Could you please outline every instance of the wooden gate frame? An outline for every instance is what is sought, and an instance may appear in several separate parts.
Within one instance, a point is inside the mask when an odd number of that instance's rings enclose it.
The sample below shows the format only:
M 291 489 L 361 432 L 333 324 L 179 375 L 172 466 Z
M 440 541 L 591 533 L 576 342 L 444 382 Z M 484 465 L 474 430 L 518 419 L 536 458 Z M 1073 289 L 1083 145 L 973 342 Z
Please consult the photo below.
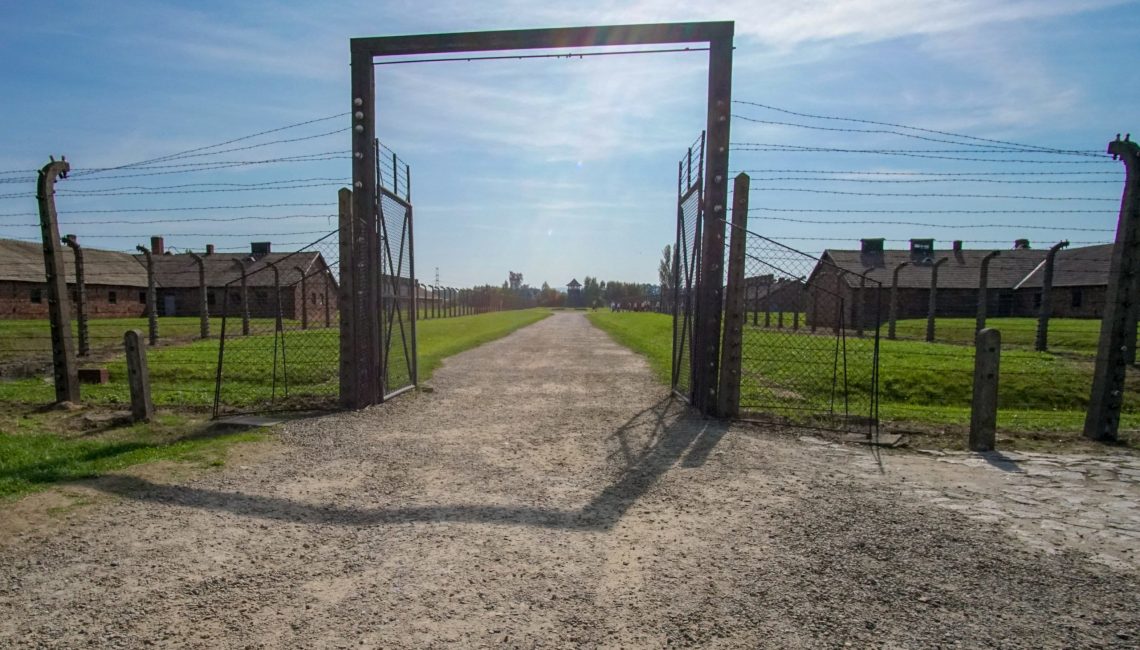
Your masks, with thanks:
M 706 224 L 697 312 L 701 318 L 694 331 L 692 362 L 694 366 L 694 406 L 706 414 L 716 414 L 717 406 L 724 253 L 734 21 L 577 27 L 358 38 L 350 39 L 353 131 L 352 257 L 351 292 L 341 298 L 343 348 L 352 351 L 342 362 L 341 384 L 345 407 L 360 408 L 382 401 L 380 319 L 378 300 L 378 260 L 375 161 L 372 145 L 376 132 L 376 96 L 374 66 L 376 57 L 492 51 L 697 43 L 707 43 L 709 53 L 707 119 L 707 147 L 704 196 Z

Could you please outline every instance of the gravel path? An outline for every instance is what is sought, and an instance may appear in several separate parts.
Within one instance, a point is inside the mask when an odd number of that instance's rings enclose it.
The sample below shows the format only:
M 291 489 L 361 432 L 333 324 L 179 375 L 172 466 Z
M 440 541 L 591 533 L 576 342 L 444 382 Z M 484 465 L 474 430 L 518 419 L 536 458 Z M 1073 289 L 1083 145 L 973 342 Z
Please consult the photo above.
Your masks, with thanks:
M 287 424 L 273 453 L 187 482 L 135 473 L 94 482 L 92 489 L 114 496 L 67 519 L 58 531 L 23 534 L 0 548 L 0 647 L 400 648 L 441 647 L 866 647 L 1136 647 L 1140 642 L 1140 603 L 1133 531 L 1140 494 L 1130 474 L 1106 470 L 1114 479 L 1027 471 L 1050 459 L 1022 458 L 986 463 L 969 456 L 874 455 L 868 450 L 697 418 L 666 398 L 642 359 L 609 340 L 579 313 L 562 313 L 448 361 L 433 378 L 434 392 L 407 396 L 379 408 Z M 1098 529 L 1087 540 L 1065 527 L 1081 518 Z

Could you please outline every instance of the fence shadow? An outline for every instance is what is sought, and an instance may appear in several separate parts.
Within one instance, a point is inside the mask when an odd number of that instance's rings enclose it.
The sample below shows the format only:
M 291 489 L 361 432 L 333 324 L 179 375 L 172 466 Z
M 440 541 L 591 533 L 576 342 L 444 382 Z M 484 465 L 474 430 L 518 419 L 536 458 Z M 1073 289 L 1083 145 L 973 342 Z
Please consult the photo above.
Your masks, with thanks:
M 448 523 L 479 523 L 528 526 L 573 530 L 609 530 L 671 468 L 679 462 L 686 468 L 701 466 L 728 427 L 724 422 L 704 418 L 670 396 L 635 415 L 615 431 L 624 459 L 612 483 L 578 510 L 463 504 L 397 508 L 357 508 L 298 502 L 290 499 L 195 487 L 163 484 L 132 476 L 109 476 L 95 482 L 96 489 L 131 499 L 235 514 L 240 516 L 290 522 L 361 527 L 413 522 Z

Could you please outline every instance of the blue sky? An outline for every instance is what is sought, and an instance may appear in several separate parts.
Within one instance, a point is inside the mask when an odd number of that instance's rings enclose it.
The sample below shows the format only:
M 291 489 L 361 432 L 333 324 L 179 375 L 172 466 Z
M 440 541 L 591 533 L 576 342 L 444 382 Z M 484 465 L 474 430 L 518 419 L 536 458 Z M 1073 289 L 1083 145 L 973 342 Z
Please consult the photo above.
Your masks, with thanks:
M 1108 1 L 852 0 L 834 2 L 727 0 L 702 6 L 689 2 L 359 2 L 317 3 L 221 2 L 7 3 L 0 11 L 0 120 L 0 171 L 33 170 L 54 154 L 66 154 L 77 169 L 109 167 L 157 157 L 348 110 L 348 38 L 363 36 L 657 21 L 736 20 L 734 98 L 805 113 L 904 124 L 979 137 L 1099 153 L 1116 131 L 1140 130 L 1140 4 Z M 504 281 L 508 270 L 522 271 L 528 283 L 564 285 L 572 276 L 654 282 L 661 247 L 673 241 L 677 160 L 703 127 L 706 56 L 696 52 L 618 57 L 402 65 L 377 67 L 379 137 L 412 165 L 419 277 L 457 286 Z M 971 247 L 1004 248 L 1018 236 L 1038 241 L 1110 241 L 1123 179 L 1122 166 L 1092 157 L 990 152 L 935 154 L 981 158 L 986 162 L 830 151 L 755 151 L 733 150 L 733 170 L 798 170 L 805 173 L 753 172 L 752 230 L 807 250 L 856 247 L 858 237 L 966 239 Z M 90 246 L 128 250 L 158 233 L 179 249 L 244 248 L 251 239 L 271 239 L 284 249 L 335 228 L 336 187 L 349 176 L 347 132 L 169 163 L 258 160 L 329 152 L 328 159 L 227 168 L 124 178 L 125 170 L 63 180 L 58 197 L 62 228 Z M 977 149 L 978 140 L 936 143 L 884 133 L 828 131 L 803 127 L 891 130 L 859 123 L 811 119 L 738 103 L 735 115 L 791 126 L 733 120 L 733 141 L 839 149 Z M 35 240 L 33 186 L 24 174 L 0 174 L 0 233 Z M 348 126 L 347 116 L 243 142 L 239 146 L 338 131 Z M 267 191 L 237 185 L 277 182 L 300 187 Z M 969 173 L 978 182 L 948 182 L 946 173 Z M 242 191 L 160 194 L 155 192 L 225 188 Z M 267 204 L 313 204 L 263 208 L 207 208 Z M 1028 199 L 966 197 L 962 194 L 1039 197 Z M 948 194 L 940 197 L 877 196 L 889 194 Z

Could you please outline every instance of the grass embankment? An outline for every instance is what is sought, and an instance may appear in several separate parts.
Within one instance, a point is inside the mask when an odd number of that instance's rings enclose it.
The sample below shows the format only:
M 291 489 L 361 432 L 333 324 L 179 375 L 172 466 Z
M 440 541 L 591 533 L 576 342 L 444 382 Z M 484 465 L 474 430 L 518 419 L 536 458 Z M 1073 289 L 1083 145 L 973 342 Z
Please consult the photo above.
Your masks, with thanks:
M 149 366 L 157 404 L 180 407 L 180 412 L 163 412 L 153 424 L 123 425 L 98 424 L 107 407 L 130 402 L 123 361 L 108 363 L 113 382 L 104 386 L 84 385 L 81 390 L 85 404 L 95 404 L 97 408 L 74 412 L 35 412 L 30 407 L 54 400 L 53 386 L 40 379 L 0 382 L 0 401 L 8 402 L 6 413 L 0 416 L 0 500 L 39 490 L 58 482 L 89 478 L 137 464 L 167 459 L 204 465 L 222 464 L 229 444 L 259 439 L 259 434 L 202 435 L 206 427 L 204 408 L 212 405 L 217 358 L 217 340 L 151 349 Z M 501 337 L 550 315 L 550 310 L 536 309 L 494 313 L 418 322 L 420 380 L 428 379 L 444 358 Z M 335 329 L 287 333 L 287 352 L 294 358 L 289 364 L 291 395 L 336 395 L 338 388 L 338 334 Z M 273 335 L 258 335 L 227 340 L 227 396 L 243 397 L 254 402 L 267 396 L 272 373 Z
M 972 395 L 973 347 L 902 340 L 892 341 L 880 340 L 880 415 L 883 420 L 915 423 L 930 427 L 968 427 Z M 1091 384 L 1092 358 L 1015 348 L 1003 350 L 999 386 L 999 429 L 1008 432 L 1074 432 L 1082 429 Z M 835 337 L 749 327 L 745 329 L 742 403 L 818 408 L 831 402 L 832 371 L 837 362 Z M 660 382 L 669 383 L 671 363 L 672 319 L 667 315 L 647 313 L 598 313 L 589 313 L 590 320 L 620 343 L 646 356 Z M 845 343 L 849 357 L 849 387 L 853 414 L 868 402 L 869 362 L 872 340 L 848 336 Z M 1140 423 L 1140 378 L 1130 376 L 1122 428 L 1137 429 Z

